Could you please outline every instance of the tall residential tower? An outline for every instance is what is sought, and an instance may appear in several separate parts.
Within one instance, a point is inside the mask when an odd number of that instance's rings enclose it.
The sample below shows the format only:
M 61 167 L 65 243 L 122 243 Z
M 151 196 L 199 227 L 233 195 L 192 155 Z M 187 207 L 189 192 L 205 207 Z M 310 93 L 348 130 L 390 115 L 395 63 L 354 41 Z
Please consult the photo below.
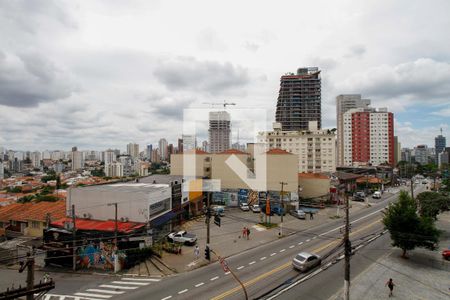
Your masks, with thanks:
M 230 114 L 225 111 L 218 111 L 214 112 L 209 112 L 209 127 L 208 131 L 209 137 L 209 147 L 211 153 L 217 153 L 225 151 L 230 148 L 231 136 L 231 121 Z

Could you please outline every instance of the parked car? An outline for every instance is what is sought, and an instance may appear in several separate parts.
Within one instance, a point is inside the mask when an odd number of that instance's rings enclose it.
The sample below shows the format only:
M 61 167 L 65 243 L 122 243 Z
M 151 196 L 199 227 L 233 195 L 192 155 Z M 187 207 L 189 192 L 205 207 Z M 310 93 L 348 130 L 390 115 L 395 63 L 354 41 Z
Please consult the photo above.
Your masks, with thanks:
M 276 214 L 276 215 L 281 216 L 281 214 L 286 215 L 284 209 L 279 206 L 271 206 L 270 209 L 270 215 L 272 216 Z M 266 211 L 266 207 L 265 205 L 261 207 L 261 210 L 264 214 Z
M 261 208 L 260 207 L 258 204 L 253 204 L 255 205 L 250 206 L 251 211 L 255 213 L 257 213 L 261 212 Z
M 297 209 L 299 210 L 292 210 L 291 209 L 290 214 L 293 216 L 300 219 L 304 219 L 306 218 L 306 214 L 303 210 Z
M 322 261 L 321 257 L 315 254 L 310 253 L 306 252 L 299 252 L 294 258 L 292 262 L 293 267 L 298 270 L 302 272 L 304 272 L 320 265 Z
M 248 203 L 241 203 L 240 205 L 240 209 L 243 211 L 249 211 L 249 207 Z
M 449 260 L 450 260 L 450 249 L 445 249 L 442 251 L 442 255 L 444 259 Z
M 381 194 L 382 196 L 381 191 L 375 191 L 372 196 L 372 198 L 377 199 L 381 199 Z
M 169 234 L 168 236 L 168 240 L 171 242 L 177 242 L 189 245 L 193 245 L 196 244 L 197 240 L 197 238 L 195 234 L 190 234 L 185 231 L 180 231 L 178 232 L 174 232 Z
M 216 205 L 215 206 L 211 206 L 212 212 L 215 215 L 224 216 L 225 208 L 224 206 Z
M 365 197 L 366 197 L 365 193 L 362 191 L 357 191 L 354 196 L 353 199 L 355 201 L 365 201 Z

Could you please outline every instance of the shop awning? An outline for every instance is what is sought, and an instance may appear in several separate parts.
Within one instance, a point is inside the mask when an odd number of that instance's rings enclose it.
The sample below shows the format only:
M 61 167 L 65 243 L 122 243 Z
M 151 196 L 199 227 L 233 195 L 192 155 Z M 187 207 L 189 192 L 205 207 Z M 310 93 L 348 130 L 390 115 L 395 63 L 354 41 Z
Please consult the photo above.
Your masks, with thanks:
M 158 227 L 165 224 L 166 223 L 175 217 L 176 217 L 177 214 L 171 211 L 155 219 L 150 221 L 151 227 Z

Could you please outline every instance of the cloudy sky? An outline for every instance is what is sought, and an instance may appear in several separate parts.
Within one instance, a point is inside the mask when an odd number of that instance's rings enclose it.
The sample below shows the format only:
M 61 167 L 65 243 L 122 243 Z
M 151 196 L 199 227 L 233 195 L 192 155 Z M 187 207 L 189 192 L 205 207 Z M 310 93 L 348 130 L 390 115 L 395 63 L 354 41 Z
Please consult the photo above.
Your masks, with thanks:
M 133 141 L 142 145 L 156 143 L 162 136 L 175 143 L 182 132 L 183 110 L 187 108 L 206 108 L 205 102 L 233 101 L 238 109 L 258 108 L 267 111 L 267 122 L 273 122 L 280 75 L 303 66 L 318 66 L 322 71 L 322 107 L 324 127 L 335 128 L 335 98 L 337 94 L 360 93 L 376 107 L 387 107 L 395 113 L 396 131 L 403 146 L 413 146 L 423 142 L 432 146 L 441 126 L 450 139 L 450 75 L 449 0 L 405 1 L 207 1 L 186 0 L 144 1 L 52 1 L 48 0 L 20 1 L 2 0 L 0 7 L 0 146 L 20 150 L 68 149 L 75 145 L 82 149 L 125 148 L 126 143 Z M 244 125 L 234 125 L 234 139 L 239 126 L 241 140 L 250 139 L 253 133 Z

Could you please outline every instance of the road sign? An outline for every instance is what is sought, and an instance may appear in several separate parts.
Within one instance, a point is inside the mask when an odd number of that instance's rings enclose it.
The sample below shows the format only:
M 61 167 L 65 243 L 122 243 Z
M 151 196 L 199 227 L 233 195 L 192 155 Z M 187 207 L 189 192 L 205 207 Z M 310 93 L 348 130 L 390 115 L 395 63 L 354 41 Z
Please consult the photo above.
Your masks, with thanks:
M 214 224 L 220 227 L 221 225 L 221 219 L 219 215 L 215 215 L 214 218 Z

